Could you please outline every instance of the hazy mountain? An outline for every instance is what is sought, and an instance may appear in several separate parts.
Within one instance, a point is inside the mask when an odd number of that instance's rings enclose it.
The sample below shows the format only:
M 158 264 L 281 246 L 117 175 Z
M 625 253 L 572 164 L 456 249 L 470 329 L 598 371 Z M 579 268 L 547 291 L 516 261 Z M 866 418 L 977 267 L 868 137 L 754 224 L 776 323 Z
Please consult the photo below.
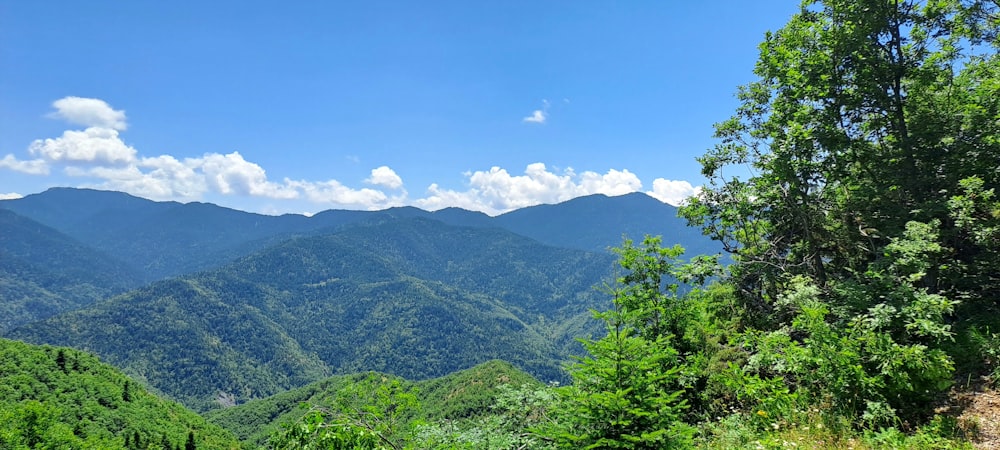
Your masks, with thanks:
M 506 229 L 549 245 L 601 252 L 621 244 L 623 234 L 639 241 L 644 234 L 663 235 L 666 244 L 681 243 L 690 254 L 719 252 L 719 246 L 676 217 L 676 209 L 642 193 L 611 197 L 596 195 L 578 198 L 555 205 L 540 205 L 513 211 L 497 217 L 453 208 L 430 212 L 411 207 L 392 208 L 381 211 L 327 210 L 310 217 L 298 215 L 269 216 L 244 212 L 203 203 L 154 202 L 122 193 L 83 189 L 55 188 L 19 199 L 0 201 L 0 206 L 49 226 L 140 270 L 149 281 L 211 268 L 292 237 L 335 231 L 351 225 L 409 218 L 431 218 L 451 225 Z
M 592 288 L 611 273 L 612 256 L 551 247 L 501 229 L 453 227 L 428 219 L 395 219 L 347 228 L 336 234 L 295 238 L 240 259 L 220 269 L 156 283 L 105 302 L 16 329 L 9 335 L 32 342 L 74 346 L 95 352 L 132 375 L 200 410 L 210 407 L 215 399 L 242 401 L 275 393 L 333 373 L 379 370 L 413 379 L 441 376 L 492 359 L 504 359 L 545 380 L 562 378 L 561 365 L 576 344 L 572 338 L 590 333 L 589 307 L 603 308 L 609 299 Z
M 677 217 L 677 208 L 662 202 L 646 194 L 637 192 L 614 197 L 599 194 L 575 198 L 558 204 L 546 204 L 518 209 L 496 217 L 493 223 L 503 228 L 554 246 L 604 252 L 610 247 L 620 246 L 624 235 L 639 243 L 645 235 L 662 235 L 665 245 L 682 244 L 688 257 L 700 254 L 715 254 L 721 251 L 721 246 L 701 234 L 699 229 L 687 227 L 684 219 Z
M 123 264 L 55 230 L 11 211 L 0 209 L 0 333 L 22 324 L 88 305 L 98 300 L 139 286 L 139 275 Z

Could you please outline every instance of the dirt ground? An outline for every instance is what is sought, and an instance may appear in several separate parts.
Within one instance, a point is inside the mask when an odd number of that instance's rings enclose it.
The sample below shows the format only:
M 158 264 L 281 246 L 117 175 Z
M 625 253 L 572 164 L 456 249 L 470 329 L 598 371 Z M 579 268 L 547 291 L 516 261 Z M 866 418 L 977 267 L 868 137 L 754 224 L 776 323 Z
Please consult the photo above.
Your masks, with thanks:
M 1000 450 L 1000 392 L 993 388 L 989 387 L 985 379 L 974 381 L 966 387 L 953 390 L 948 402 L 950 406 L 943 408 L 956 414 L 960 428 L 966 432 L 976 449 L 991 450 Z

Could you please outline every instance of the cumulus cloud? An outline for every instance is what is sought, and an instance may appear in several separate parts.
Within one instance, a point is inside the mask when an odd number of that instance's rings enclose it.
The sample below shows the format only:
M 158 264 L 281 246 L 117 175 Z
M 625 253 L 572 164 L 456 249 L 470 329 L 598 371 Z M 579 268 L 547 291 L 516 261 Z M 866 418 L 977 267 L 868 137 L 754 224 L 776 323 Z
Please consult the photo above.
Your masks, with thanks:
M 20 160 L 10 153 L 0 160 L 0 167 L 14 171 L 31 175 L 45 175 L 49 174 L 49 165 L 43 159 L 25 160 Z
M 443 189 L 435 183 L 430 186 L 426 197 L 415 201 L 417 205 L 425 209 L 434 210 L 449 206 L 456 206 L 495 215 L 515 209 L 545 203 L 557 203 L 581 196 L 594 194 L 617 195 L 638 191 L 642 185 L 637 176 L 627 170 L 610 170 L 604 174 L 588 171 L 578 174 L 568 168 L 560 174 L 549 171 L 544 163 L 534 163 L 527 166 L 523 175 L 512 175 L 503 168 L 493 167 L 487 171 L 478 171 L 467 174 L 469 190 L 459 191 Z
M 603 173 L 588 171 L 577 173 L 572 169 L 552 170 L 540 162 L 527 165 L 522 174 L 513 174 L 500 167 L 464 173 L 466 188 L 453 191 L 431 183 L 422 199 L 410 199 L 400 176 L 389 166 L 375 167 L 363 181 L 370 187 L 354 188 L 336 180 L 271 180 L 263 167 L 238 152 L 224 153 L 209 152 L 196 157 L 177 157 L 166 154 L 155 156 L 145 155 L 123 141 L 121 133 L 127 126 L 125 111 L 115 110 L 101 100 L 67 96 L 53 104 L 56 110 L 51 116 L 86 126 L 84 130 L 67 130 L 59 137 L 35 140 L 26 149 L 33 159 L 20 159 L 11 153 L 0 159 L 0 169 L 35 175 L 47 175 L 53 170 L 60 170 L 66 175 L 83 179 L 81 186 L 118 190 L 157 200 L 202 200 L 206 195 L 237 196 L 276 200 L 266 206 L 273 213 L 279 212 L 277 200 L 298 210 L 307 202 L 327 208 L 380 209 L 392 206 L 413 205 L 432 210 L 448 207 L 459 207 L 495 215 L 515 209 L 545 203 L 555 203 L 590 194 L 619 195 L 641 191 L 644 185 L 635 174 L 627 170 L 610 169 Z M 677 205 L 700 190 L 687 182 L 658 178 L 647 193 L 667 203 Z M 524 120 L 528 122 L 545 123 L 549 103 L 543 100 L 543 107 Z M 14 198 L 20 194 L 0 194 L 0 198 Z
M 65 168 L 66 175 L 96 179 L 100 182 L 87 186 L 123 191 L 148 198 L 160 200 L 199 200 L 207 193 L 282 200 L 303 200 L 330 207 L 341 207 L 367 209 L 379 209 L 402 204 L 406 195 L 392 197 L 379 190 L 370 188 L 356 189 L 344 185 L 337 180 L 313 181 L 285 179 L 279 182 L 269 180 L 264 169 L 257 164 L 246 160 L 237 151 L 227 154 L 209 153 L 197 158 L 185 158 L 181 160 L 169 155 L 143 158 L 130 165 L 118 167 L 89 167 L 69 166 Z
M 701 190 L 701 186 L 695 187 L 686 181 L 680 180 L 670 180 L 662 178 L 656 178 L 653 183 L 653 189 L 647 192 L 647 194 L 665 203 L 675 206 L 680 206 L 689 198 L 698 194 Z
M 137 151 L 123 142 L 120 138 L 117 130 L 109 128 L 91 127 L 83 131 L 69 130 L 65 131 L 61 137 L 36 140 L 29 145 L 29 153 L 50 162 L 80 162 L 116 165 L 130 163 L 135 160 Z
M 258 196 L 279 199 L 290 199 L 297 198 L 299 194 L 286 183 L 282 184 L 273 182 L 268 180 L 264 169 L 256 163 L 248 162 L 237 152 L 223 155 L 216 153 L 207 154 L 201 158 L 189 159 L 187 162 L 200 170 L 209 186 L 213 191 L 223 194 L 237 194 L 247 196 Z
M 365 182 L 374 185 L 383 186 L 392 189 L 397 189 L 403 186 L 403 180 L 397 174 L 397 173 L 387 166 L 381 166 L 371 171 L 371 176 L 365 180 Z
M 0 193 L 0 200 L 7 200 L 18 199 L 23 198 L 23 195 L 15 192 L 11 193 Z
M 69 96 L 55 101 L 52 106 L 57 110 L 49 114 L 49 117 L 62 119 L 74 124 L 90 127 L 106 128 L 121 131 L 127 128 L 125 110 L 115 110 L 104 101 L 99 99 Z
M 389 197 L 381 191 L 369 188 L 353 189 L 335 180 L 329 180 L 324 182 L 288 181 L 289 186 L 304 194 L 306 199 L 314 203 L 359 207 L 367 209 L 374 209 L 380 206 L 387 206 Z

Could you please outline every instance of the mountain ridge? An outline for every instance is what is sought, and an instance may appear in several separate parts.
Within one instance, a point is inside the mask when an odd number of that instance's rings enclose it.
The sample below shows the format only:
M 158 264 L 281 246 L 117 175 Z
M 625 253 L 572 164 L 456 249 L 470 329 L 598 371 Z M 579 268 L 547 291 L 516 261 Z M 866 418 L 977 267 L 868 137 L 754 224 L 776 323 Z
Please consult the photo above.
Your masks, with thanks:
M 680 243 L 689 249 L 689 254 L 718 253 L 722 248 L 677 217 L 677 209 L 643 193 L 634 193 L 613 197 L 597 194 L 572 199 L 562 203 L 537 205 L 491 217 L 479 212 L 450 208 L 429 212 L 410 206 L 371 211 L 328 209 L 308 217 L 296 214 L 273 216 L 251 213 L 207 203 L 155 202 L 119 192 L 69 188 L 52 188 L 47 191 L 18 199 L 0 200 L 0 206 L 53 228 L 142 271 L 146 280 L 151 281 L 211 268 L 291 237 L 324 233 L 361 223 L 419 217 L 429 218 L 451 225 L 506 229 L 549 245 L 601 252 L 621 244 L 623 235 L 639 241 L 645 235 L 663 235 L 665 244 Z

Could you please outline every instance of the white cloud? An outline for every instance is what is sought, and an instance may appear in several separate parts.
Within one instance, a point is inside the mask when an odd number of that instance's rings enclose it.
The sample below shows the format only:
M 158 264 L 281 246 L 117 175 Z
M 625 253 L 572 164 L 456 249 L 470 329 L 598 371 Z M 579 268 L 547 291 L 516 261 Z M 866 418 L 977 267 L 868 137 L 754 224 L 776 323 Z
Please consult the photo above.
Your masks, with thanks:
M 548 111 L 550 107 L 550 102 L 546 99 L 542 99 L 542 109 L 534 110 L 531 115 L 523 118 L 522 120 L 523 122 L 543 124 L 545 123 L 548 117 Z
M 400 176 L 388 166 L 375 167 L 363 181 L 371 187 L 354 188 L 335 180 L 271 180 L 262 166 L 246 159 L 239 153 L 206 153 L 199 157 L 180 158 L 170 155 L 146 156 L 124 142 L 119 132 L 126 128 L 124 111 L 115 111 L 102 100 L 67 97 L 54 103 L 57 111 L 51 115 L 88 126 L 83 130 L 66 130 L 60 137 L 35 140 L 27 149 L 34 159 L 22 160 L 10 154 L 0 159 L 0 168 L 35 175 L 47 175 L 54 168 L 70 176 L 82 179 L 81 186 L 118 190 L 157 200 L 200 200 L 209 195 L 238 196 L 276 200 L 265 207 L 276 214 L 284 204 L 291 210 L 302 210 L 304 201 L 325 208 L 378 209 L 409 204 L 432 210 L 454 206 L 495 215 L 515 209 L 545 203 L 555 203 L 590 194 L 620 195 L 640 191 L 644 185 L 635 174 L 627 170 L 610 169 L 603 173 L 587 171 L 578 174 L 570 168 L 552 171 L 543 163 L 534 163 L 525 167 L 523 174 L 515 175 L 500 167 L 464 173 L 466 187 L 463 191 L 446 189 L 437 184 L 430 184 L 424 198 L 410 199 Z M 675 206 L 700 190 L 685 181 L 675 181 L 658 178 L 648 194 Z M 524 121 L 545 123 L 550 102 L 543 100 L 543 109 L 537 110 Z
M 306 199 L 314 203 L 343 206 L 360 207 L 364 209 L 376 209 L 389 206 L 389 197 L 384 193 L 378 190 L 366 188 L 360 189 L 354 189 L 346 186 L 335 180 L 329 180 L 324 182 L 290 181 L 286 180 L 289 186 L 303 193 Z
M 264 169 L 256 163 L 248 162 L 237 152 L 224 155 L 216 153 L 207 154 L 200 158 L 187 160 L 187 163 L 200 169 L 211 189 L 222 194 L 238 194 L 248 196 L 257 196 L 280 199 L 291 199 L 296 198 L 300 195 L 295 189 L 288 186 L 288 180 L 283 184 L 272 182 L 268 180 Z
M 638 177 L 626 169 L 619 171 L 611 168 L 606 174 L 601 175 L 594 172 L 584 172 L 581 176 L 581 186 L 585 192 L 592 193 L 598 193 L 610 196 L 616 196 L 638 191 L 642 188 L 642 184 Z
M 547 117 L 547 113 L 542 110 L 535 110 L 531 115 L 523 118 L 522 121 L 532 123 L 537 123 L 541 124 L 546 122 Z
M 120 131 L 127 129 L 125 110 L 115 110 L 102 100 L 98 99 L 69 96 L 54 101 L 52 105 L 56 110 L 48 116 L 62 119 L 74 124 L 92 127 L 107 128 Z
M 680 180 L 670 180 L 662 178 L 656 178 L 653 183 L 653 189 L 647 192 L 647 194 L 663 202 L 676 206 L 682 205 L 688 198 L 699 194 L 701 190 L 700 186 L 695 187 L 686 181 Z
M 138 151 L 122 142 L 117 131 L 111 128 L 91 127 L 83 131 L 69 130 L 65 131 L 61 137 L 52 139 L 36 140 L 29 145 L 29 152 L 33 155 L 42 158 L 50 162 L 91 162 L 101 164 L 123 164 L 133 162 Z
M 449 206 L 456 206 L 493 215 L 524 207 L 545 203 L 557 203 L 581 196 L 595 194 L 620 195 L 641 190 L 641 182 L 637 176 L 626 170 L 619 171 L 612 168 L 604 175 L 588 171 L 578 175 L 571 169 L 567 169 L 561 174 L 550 172 L 543 163 L 534 163 L 527 166 L 524 175 L 510 175 L 506 170 L 499 167 L 493 167 L 488 171 L 478 171 L 466 174 L 468 178 L 469 189 L 465 191 L 455 191 L 440 188 L 436 183 L 429 186 L 426 198 L 415 200 L 415 204 L 425 209 L 434 210 Z
M 19 160 L 14 155 L 8 154 L 2 159 L 0 159 L 0 168 L 4 168 L 31 175 L 45 175 L 49 174 L 49 166 L 47 162 L 41 159 L 27 160 Z
M 143 158 L 136 163 L 117 167 L 91 167 L 67 166 L 64 171 L 69 176 L 95 178 L 103 181 L 88 186 L 102 189 L 117 190 L 156 200 L 197 200 L 209 190 L 204 174 L 198 170 L 197 161 L 189 159 L 182 162 L 169 155 L 162 155 L 157 157 Z
M 370 184 L 387 187 L 391 189 L 397 189 L 403 186 L 403 180 L 392 169 L 387 166 L 381 166 L 375 169 L 372 169 L 370 178 L 365 179 L 365 182 Z
M 15 192 L 11 193 L 0 193 L 0 200 L 7 200 L 18 199 L 23 198 L 23 195 Z
M 403 204 L 405 193 L 397 197 L 391 197 L 376 189 L 353 189 L 335 180 L 319 181 L 292 180 L 286 179 L 280 182 L 268 181 L 265 170 L 257 164 L 246 160 L 237 151 L 229 154 L 208 153 L 199 158 L 187 158 L 179 160 L 169 155 L 147 158 L 143 158 L 135 164 L 121 167 L 95 167 L 85 168 L 70 166 L 66 168 L 66 173 L 71 176 L 95 178 L 101 181 L 87 187 L 118 190 L 157 200 L 197 200 L 210 193 L 228 196 L 233 195 L 281 200 L 304 200 L 328 207 L 355 208 L 374 210 Z M 276 206 L 269 206 L 265 213 L 280 213 Z

